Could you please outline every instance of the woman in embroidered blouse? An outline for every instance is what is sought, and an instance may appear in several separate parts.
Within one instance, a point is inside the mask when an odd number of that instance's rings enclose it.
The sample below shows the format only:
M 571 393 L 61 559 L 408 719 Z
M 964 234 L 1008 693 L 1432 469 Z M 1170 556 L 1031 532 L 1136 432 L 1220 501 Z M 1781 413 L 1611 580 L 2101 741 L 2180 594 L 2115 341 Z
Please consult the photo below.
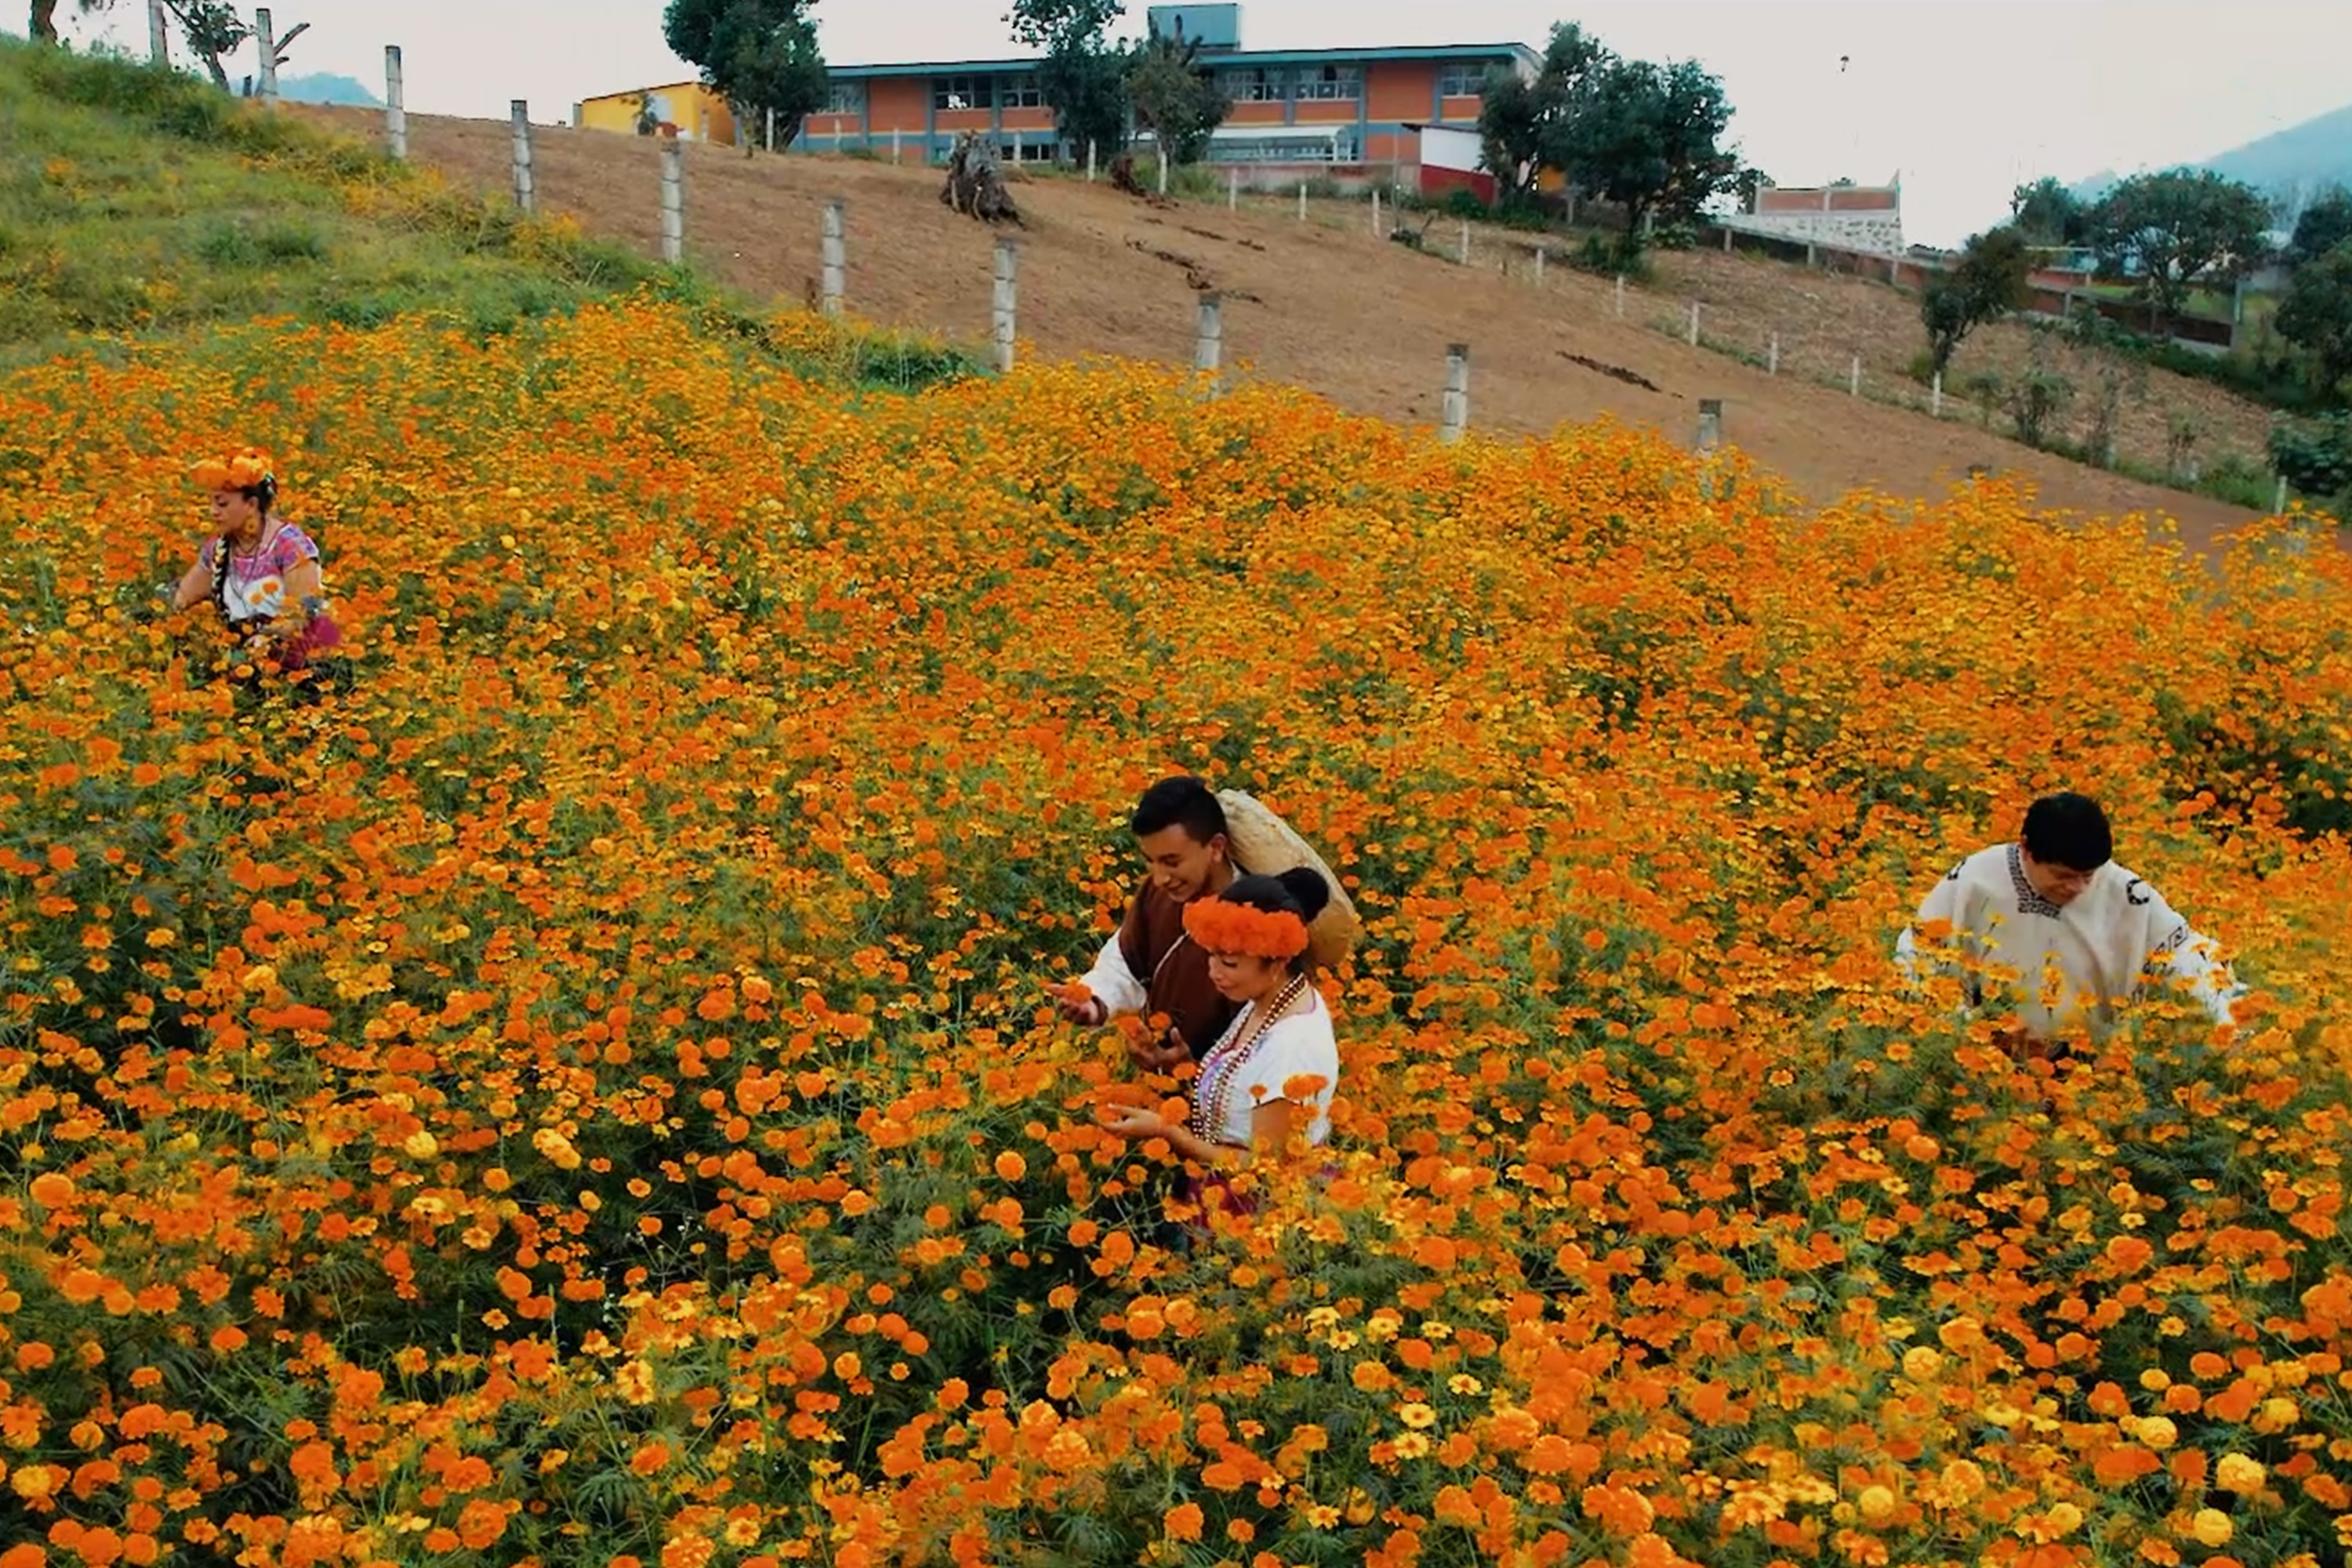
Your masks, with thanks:
M 1171 1122 L 1157 1109 L 1106 1106 L 1103 1123 L 1108 1131 L 1129 1139 L 1163 1138 L 1189 1160 L 1213 1169 L 1265 1155 L 1278 1157 L 1297 1132 L 1311 1146 L 1326 1142 L 1339 1067 L 1332 1012 L 1308 981 L 1301 962 L 1308 945 L 1307 926 L 1328 900 L 1328 887 L 1314 870 L 1300 868 L 1276 877 L 1249 876 L 1236 879 L 1219 894 L 1188 901 L 1183 916 L 1187 935 L 1208 952 L 1212 983 L 1241 1010 L 1202 1058 L 1193 1087 L 1192 1111 L 1182 1125 Z M 1318 1082 L 1311 1094 L 1292 1092 L 1291 1084 L 1308 1078 Z
M 194 469 L 194 482 L 211 492 L 211 516 L 215 530 L 184 578 L 164 592 L 173 611 L 184 610 L 209 599 L 237 640 L 257 652 L 270 652 L 284 666 L 299 664 L 302 655 L 332 640 L 333 622 L 327 616 L 319 547 L 305 532 L 272 511 L 278 489 L 268 457 L 249 447 L 230 458 L 208 460 Z

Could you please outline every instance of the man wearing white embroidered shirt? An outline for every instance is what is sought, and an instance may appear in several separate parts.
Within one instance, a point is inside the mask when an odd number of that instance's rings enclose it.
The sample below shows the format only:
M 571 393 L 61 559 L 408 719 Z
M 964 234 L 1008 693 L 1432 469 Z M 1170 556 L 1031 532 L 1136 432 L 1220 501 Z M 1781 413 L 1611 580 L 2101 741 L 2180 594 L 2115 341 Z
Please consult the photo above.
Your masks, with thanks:
M 2177 982 L 2193 994 L 2218 1025 L 2233 1022 L 2232 1004 L 2243 992 L 2210 953 L 2210 945 L 2149 885 L 2113 860 L 2112 830 L 2100 805 L 2084 795 L 2065 792 L 2038 800 L 2028 809 L 2020 840 L 1981 850 L 1953 868 L 1927 898 L 1896 944 L 1897 963 L 1915 982 L 1932 965 L 1960 973 L 1971 1006 L 2009 1005 L 2017 1034 L 2042 1043 L 2085 1024 L 2101 1032 L 2114 1025 L 2117 1007 L 2139 998 L 2151 977 Z M 1933 963 L 1928 949 L 1940 944 L 1942 963 Z

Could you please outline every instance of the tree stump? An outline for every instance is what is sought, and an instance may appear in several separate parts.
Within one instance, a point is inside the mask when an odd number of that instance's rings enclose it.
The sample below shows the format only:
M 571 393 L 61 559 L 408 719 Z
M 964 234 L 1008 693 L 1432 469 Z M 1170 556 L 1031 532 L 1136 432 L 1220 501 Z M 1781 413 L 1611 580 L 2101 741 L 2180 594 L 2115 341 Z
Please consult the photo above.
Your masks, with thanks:
M 959 134 L 947 164 L 946 178 L 939 199 L 956 212 L 987 223 L 1010 222 L 1018 226 L 1025 226 L 1007 189 L 991 144 L 978 133 L 967 131 Z
M 1171 209 L 1178 204 L 1171 198 L 1160 195 L 1144 187 L 1135 174 L 1132 157 L 1121 153 L 1109 165 L 1108 175 L 1113 187 L 1156 208 Z

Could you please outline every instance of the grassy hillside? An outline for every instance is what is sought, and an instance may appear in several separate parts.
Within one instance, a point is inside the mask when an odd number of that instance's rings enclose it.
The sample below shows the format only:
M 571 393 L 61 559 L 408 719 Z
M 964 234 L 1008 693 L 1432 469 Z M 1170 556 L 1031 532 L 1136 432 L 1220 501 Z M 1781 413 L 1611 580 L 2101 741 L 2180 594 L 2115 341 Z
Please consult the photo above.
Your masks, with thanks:
M 596 300 L 645 293 L 708 313 L 715 329 L 806 364 L 819 340 L 852 375 L 889 385 L 972 372 L 971 360 L 919 335 L 798 333 L 793 344 L 772 341 L 769 322 L 728 291 L 557 220 L 536 220 L 366 146 L 217 93 L 192 77 L 117 58 L 0 42 L 0 363 L 27 363 L 92 337 L 152 337 L 268 316 L 360 329 L 416 316 L 476 334 L 496 333 Z

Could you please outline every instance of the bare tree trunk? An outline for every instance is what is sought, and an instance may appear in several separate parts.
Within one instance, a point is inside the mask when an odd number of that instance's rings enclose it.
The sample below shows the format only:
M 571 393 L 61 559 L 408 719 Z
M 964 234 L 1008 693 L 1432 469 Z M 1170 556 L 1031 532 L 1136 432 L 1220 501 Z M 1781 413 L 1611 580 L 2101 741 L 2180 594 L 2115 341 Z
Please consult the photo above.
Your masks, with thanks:
M 31 0 L 28 37 L 36 41 L 56 44 L 60 40 L 54 18 L 59 0 Z

